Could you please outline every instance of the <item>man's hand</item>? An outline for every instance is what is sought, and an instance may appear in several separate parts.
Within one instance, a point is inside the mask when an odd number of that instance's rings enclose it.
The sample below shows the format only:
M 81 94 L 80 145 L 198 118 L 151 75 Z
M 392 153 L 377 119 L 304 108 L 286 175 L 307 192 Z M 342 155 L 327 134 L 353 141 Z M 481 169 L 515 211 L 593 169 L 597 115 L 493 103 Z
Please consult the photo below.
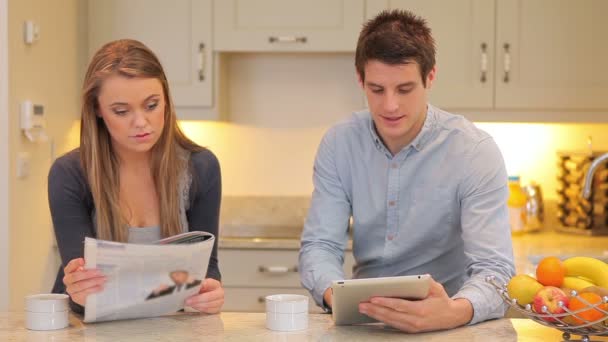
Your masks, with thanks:
M 410 333 L 438 330 L 449 329 L 467 324 L 473 318 L 473 308 L 470 302 L 465 299 L 458 299 L 454 300 L 449 297 L 442 285 L 431 279 L 431 285 L 428 297 L 422 300 L 413 301 L 396 298 L 377 297 L 371 298 L 369 302 L 359 303 L 359 311 L 364 314 L 375 319 L 400 330 Z
M 332 306 L 332 295 L 333 293 L 331 288 L 328 288 L 324 293 L 323 297 L 326 305 L 331 308 Z
M 214 314 L 220 312 L 221 308 L 224 303 L 224 290 L 220 282 L 212 278 L 207 278 L 201 287 L 198 294 L 191 297 L 186 300 L 185 304 L 203 313 Z

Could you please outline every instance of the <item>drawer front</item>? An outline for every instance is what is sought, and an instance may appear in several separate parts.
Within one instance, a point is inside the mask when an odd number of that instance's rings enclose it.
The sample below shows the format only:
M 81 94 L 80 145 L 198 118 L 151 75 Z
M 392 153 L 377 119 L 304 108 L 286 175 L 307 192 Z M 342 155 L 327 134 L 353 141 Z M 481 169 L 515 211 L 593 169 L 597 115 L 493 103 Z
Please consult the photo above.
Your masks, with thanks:
M 309 313 L 321 313 L 324 311 L 314 303 L 314 301 L 307 291 L 303 289 L 285 288 L 251 288 L 225 287 L 225 302 L 222 311 L 227 312 L 231 311 L 240 312 L 266 312 L 264 298 L 269 295 L 280 294 L 297 294 L 304 295 L 309 297 Z
M 227 287 L 266 287 L 289 288 L 301 288 L 300 277 L 298 271 L 298 250 L 251 250 L 219 249 L 218 254 L 222 276 L 222 283 Z M 352 275 L 352 268 L 354 261 L 351 252 L 347 252 L 345 256 L 345 275 L 348 280 Z

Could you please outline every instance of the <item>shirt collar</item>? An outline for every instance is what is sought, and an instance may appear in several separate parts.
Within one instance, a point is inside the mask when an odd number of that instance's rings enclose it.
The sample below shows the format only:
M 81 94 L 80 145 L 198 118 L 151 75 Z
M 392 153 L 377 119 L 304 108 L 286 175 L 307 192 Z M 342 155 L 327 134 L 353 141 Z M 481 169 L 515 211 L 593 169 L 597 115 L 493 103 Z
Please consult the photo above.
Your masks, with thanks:
M 428 103 L 427 108 L 427 114 L 422 128 L 418 135 L 406 146 L 402 150 L 406 150 L 412 147 L 418 151 L 420 151 L 425 147 L 428 142 L 431 135 L 432 128 L 436 121 L 436 117 L 434 107 Z M 387 147 L 384 145 L 375 128 L 375 125 L 371 114 L 370 112 L 369 121 L 369 130 L 373 141 L 376 146 L 379 150 L 387 152 L 390 154 Z

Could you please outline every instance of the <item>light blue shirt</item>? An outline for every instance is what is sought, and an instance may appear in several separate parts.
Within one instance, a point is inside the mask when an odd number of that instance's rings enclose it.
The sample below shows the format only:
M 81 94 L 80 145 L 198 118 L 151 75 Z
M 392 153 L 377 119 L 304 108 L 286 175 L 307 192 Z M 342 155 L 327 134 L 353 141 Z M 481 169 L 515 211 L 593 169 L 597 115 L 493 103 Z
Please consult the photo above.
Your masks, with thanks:
M 504 315 L 506 308 L 497 292 L 484 279 L 490 274 L 503 284 L 514 274 L 512 246 L 506 201 L 508 196 L 507 175 L 501 153 L 491 137 L 461 116 L 451 114 L 429 105 L 423 128 L 414 140 L 393 156 L 380 140 L 368 111 L 357 112 L 347 121 L 334 126 L 325 134 L 318 149 L 314 166 L 314 189 L 311 205 L 301 238 L 300 265 L 302 285 L 311 292 L 317 304 L 322 306 L 324 293 L 334 280 L 345 279 L 342 268 L 348 237 L 349 220 L 352 214 L 353 253 L 356 263 L 353 272 L 355 278 L 429 274 L 443 285 L 451 298 L 466 298 L 472 303 L 474 314 L 471 324 Z

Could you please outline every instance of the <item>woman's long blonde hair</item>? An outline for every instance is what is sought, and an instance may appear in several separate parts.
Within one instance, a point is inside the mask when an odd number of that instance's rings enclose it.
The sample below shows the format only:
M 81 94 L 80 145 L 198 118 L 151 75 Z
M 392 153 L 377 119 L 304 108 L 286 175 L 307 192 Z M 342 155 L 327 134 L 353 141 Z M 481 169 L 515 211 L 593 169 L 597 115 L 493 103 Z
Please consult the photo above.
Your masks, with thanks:
M 128 240 L 127 222 L 119 204 L 119 160 L 113 149 L 109 133 L 104 122 L 97 114 L 99 110 L 98 97 L 102 83 L 109 75 L 119 75 L 130 78 L 140 77 L 158 79 L 162 84 L 165 103 L 164 119 L 165 123 L 161 135 L 151 151 L 151 170 L 159 201 L 158 205 L 160 221 L 161 235 L 165 237 L 177 234 L 182 232 L 180 208 L 180 180 L 189 167 L 189 158 L 183 158 L 184 152 L 195 152 L 203 149 L 185 136 L 178 126 L 165 72 L 155 54 L 139 41 L 126 39 L 111 42 L 101 47 L 92 58 L 85 77 L 82 92 L 80 151 L 81 163 L 91 191 L 96 211 L 97 238 L 107 240 L 124 242 Z

